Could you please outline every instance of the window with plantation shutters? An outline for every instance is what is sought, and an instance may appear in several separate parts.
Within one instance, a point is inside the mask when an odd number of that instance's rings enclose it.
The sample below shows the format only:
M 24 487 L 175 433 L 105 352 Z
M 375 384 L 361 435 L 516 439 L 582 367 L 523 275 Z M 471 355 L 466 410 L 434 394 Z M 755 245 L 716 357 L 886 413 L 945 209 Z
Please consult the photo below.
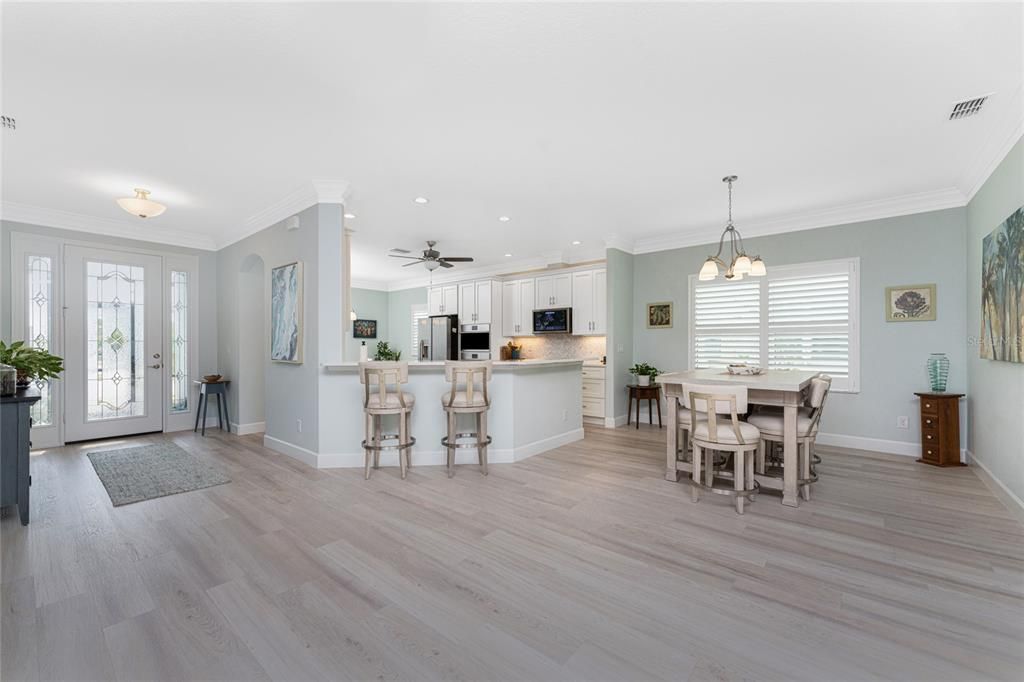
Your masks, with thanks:
M 855 392 L 859 390 L 859 295 L 858 258 L 770 268 L 767 277 L 745 279 L 739 282 L 714 281 L 701 282 L 691 275 L 691 311 L 690 342 L 693 368 L 713 368 L 744 362 L 772 369 L 816 371 L 833 376 L 833 390 Z
M 761 295 L 760 284 L 755 280 L 732 283 L 722 281 L 698 282 L 694 290 L 693 319 L 693 355 L 695 368 L 714 368 L 736 363 L 758 363 L 760 359 L 760 321 Z

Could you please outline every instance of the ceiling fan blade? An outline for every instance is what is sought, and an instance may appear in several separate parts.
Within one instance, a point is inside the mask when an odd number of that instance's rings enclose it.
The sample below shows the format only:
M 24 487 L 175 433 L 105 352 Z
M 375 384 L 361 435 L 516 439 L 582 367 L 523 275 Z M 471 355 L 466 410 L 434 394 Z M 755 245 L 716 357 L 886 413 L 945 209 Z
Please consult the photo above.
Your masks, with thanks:
M 475 258 L 469 257 L 442 257 L 441 260 L 452 262 L 473 262 Z
M 455 266 L 443 259 L 437 261 L 441 267 L 447 268 L 451 268 Z
M 405 249 L 397 248 L 393 248 L 389 251 L 396 253 L 407 254 L 412 252 L 410 251 Z
M 416 260 L 416 261 L 401 265 L 403 266 L 401 267 L 408 267 L 418 265 L 422 262 L 423 262 L 422 259 L 421 259 Z
M 388 254 L 389 257 L 407 259 L 411 259 L 419 261 L 423 260 L 421 257 L 407 256 L 392 254 Z

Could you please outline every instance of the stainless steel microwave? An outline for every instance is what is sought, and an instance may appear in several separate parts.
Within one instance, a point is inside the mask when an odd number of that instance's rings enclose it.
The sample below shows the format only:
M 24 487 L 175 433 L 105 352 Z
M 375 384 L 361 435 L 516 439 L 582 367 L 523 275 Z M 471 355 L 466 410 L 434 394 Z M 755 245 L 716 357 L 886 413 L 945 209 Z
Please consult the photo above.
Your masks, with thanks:
M 533 334 L 568 334 L 572 333 L 572 308 L 554 308 L 552 309 L 542 309 L 533 311 Z

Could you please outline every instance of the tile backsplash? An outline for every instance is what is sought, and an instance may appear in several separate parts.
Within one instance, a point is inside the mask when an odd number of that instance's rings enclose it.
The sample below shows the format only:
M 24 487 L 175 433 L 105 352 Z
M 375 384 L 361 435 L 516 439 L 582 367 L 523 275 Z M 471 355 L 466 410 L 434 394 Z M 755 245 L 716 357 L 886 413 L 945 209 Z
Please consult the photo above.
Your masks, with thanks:
M 553 359 L 600 358 L 606 355 L 606 337 L 600 336 L 580 336 L 568 334 L 552 334 L 554 335 L 517 337 L 512 341 L 521 346 L 521 358 L 526 359 Z

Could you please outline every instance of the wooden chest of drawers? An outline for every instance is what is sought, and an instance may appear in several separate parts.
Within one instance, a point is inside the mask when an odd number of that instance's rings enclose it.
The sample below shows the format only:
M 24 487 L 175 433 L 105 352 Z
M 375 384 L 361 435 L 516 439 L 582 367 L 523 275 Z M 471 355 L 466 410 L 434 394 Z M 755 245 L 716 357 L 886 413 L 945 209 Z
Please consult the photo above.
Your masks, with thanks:
M 959 413 L 959 400 L 964 394 L 940 393 L 923 393 L 914 393 L 920 398 L 921 428 L 921 457 L 918 461 L 936 466 L 961 466 L 960 457 Z

